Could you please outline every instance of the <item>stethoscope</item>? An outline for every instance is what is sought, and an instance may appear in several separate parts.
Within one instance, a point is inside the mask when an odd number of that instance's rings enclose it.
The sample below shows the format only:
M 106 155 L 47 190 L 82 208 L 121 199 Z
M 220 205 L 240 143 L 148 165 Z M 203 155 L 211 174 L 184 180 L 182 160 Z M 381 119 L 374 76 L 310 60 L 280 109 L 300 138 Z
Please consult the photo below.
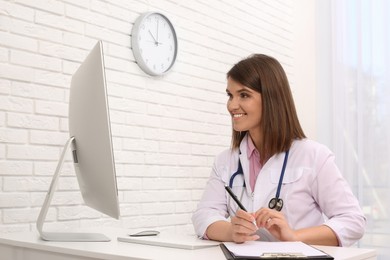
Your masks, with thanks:
M 285 170 L 287 164 L 289 152 L 289 150 L 286 150 L 284 160 L 281 172 L 277 189 L 275 197 L 270 200 L 268 204 L 268 208 L 276 210 L 280 212 L 283 207 L 283 201 L 280 197 L 280 193 L 283 181 Z M 232 175 L 229 181 L 229 187 L 231 188 L 233 187 L 233 183 L 236 176 L 241 174 L 243 175 L 242 165 L 240 159 L 239 159 L 238 163 L 238 167 L 236 172 L 232 174 Z M 246 186 L 245 180 L 243 180 L 243 190 L 244 190 Z M 241 200 L 243 195 L 243 191 L 242 190 L 241 196 Z

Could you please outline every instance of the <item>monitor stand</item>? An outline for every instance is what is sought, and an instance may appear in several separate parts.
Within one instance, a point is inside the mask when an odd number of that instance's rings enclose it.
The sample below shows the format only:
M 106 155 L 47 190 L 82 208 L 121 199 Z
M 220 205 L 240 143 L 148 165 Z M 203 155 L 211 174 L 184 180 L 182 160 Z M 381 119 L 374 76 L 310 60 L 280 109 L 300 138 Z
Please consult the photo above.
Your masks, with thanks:
M 45 200 L 37 220 L 36 226 L 41 238 L 47 241 L 55 241 L 78 242 L 85 242 L 89 241 L 92 242 L 107 242 L 111 239 L 102 234 L 98 233 L 76 233 L 54 232 L 43 232 L 43 225 L 55 190 L 59 177 L 60 172 L 64 162 L 66 153 L 71 146 L 72 148 L 72 154 L 75 162 L 77 162 L 77 158 L 75 155 L 76 152 L 75 139 L 74 137 L 70 137 L 66 143 L 61 155 L 60 159 L 57 165 L 56 170 L 51 183 L 48 191 L 46 195 Z

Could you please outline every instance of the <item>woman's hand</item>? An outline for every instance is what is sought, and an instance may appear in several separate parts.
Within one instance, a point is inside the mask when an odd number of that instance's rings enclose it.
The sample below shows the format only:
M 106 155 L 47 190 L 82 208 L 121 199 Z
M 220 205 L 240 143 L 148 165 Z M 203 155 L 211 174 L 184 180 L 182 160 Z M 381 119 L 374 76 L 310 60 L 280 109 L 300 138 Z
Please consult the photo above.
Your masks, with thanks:
M 298 241 L 296 233 L 293 229 L 290 228 L 285 217 L 281 212 L 267 208 L 262 208 L 255 212 L 255 216 L 256 222 L 259 228 L 266 228 L 273 236 L 281 241 Z
M 232 240 L 237 243 L 242 243 L 246 241 L 251 241 L 259 239 L 259 235 L 256 235 L 257 227 L 254 223 L 255 223 L 255 217 L 251 214 L 240 209 L 236 212 L 236 216 L 232 217 L 231 216 L 232 232 Z

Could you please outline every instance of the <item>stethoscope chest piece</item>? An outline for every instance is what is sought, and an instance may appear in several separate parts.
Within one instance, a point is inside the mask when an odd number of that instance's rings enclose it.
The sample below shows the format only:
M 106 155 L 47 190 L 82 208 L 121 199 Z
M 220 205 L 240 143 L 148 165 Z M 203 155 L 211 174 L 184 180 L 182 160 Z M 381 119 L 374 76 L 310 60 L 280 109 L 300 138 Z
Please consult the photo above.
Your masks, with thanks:
M 268 207 L 271 209 L 273 209 L 277 211 L 281 211 L 281 210 L 283 207 L 283 200 L 280 198 L 272 198 L 269 202 Z

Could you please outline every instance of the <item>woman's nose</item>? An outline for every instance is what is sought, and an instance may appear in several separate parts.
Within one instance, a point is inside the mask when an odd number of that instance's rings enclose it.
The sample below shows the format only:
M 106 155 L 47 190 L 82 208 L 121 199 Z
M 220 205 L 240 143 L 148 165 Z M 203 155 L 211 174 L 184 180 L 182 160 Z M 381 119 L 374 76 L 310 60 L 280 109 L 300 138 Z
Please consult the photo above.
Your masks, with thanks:
M 239 103 L 237 99 L 233 97 L 229 99 L 227 103 L 227 107 L 229 111 L 232 111 L 239 108 Z

